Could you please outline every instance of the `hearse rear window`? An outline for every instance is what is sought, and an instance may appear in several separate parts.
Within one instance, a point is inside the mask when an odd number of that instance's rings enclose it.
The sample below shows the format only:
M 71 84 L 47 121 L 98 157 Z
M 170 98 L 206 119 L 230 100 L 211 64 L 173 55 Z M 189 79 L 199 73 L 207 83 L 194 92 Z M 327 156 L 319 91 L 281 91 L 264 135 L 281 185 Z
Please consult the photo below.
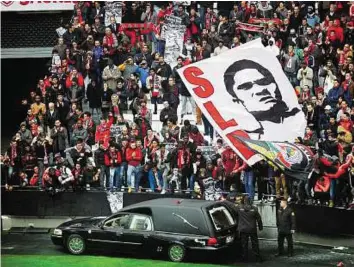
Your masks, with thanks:
M 165 207 L 160 207 L 153 211 L 153 218 L 155 230 L 174 233 L 188 234 L 205 235 L 210 234 L 207 228 L 206 221 L 201 210 L 194 208 Z
M 230 213 L 225 207 L 221 206 L 220 207 L 216 207 L 212 209 L 209 210 L 209 213 L 212 219 L 214 226 L 216 230 L 222 230 L 226 228 L 228 228 L 234 225 L 236 223 L 235 222 Z

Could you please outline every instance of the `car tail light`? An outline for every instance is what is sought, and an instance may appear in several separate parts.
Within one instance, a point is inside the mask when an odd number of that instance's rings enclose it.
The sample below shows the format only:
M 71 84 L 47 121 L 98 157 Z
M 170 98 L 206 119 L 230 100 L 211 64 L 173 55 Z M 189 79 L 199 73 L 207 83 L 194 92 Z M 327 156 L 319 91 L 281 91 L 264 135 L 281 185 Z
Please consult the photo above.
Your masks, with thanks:
M 218 242 L 216 238 L 214 237 L 210 237 L 207 242 L 207 246 L 214 246 L 218 244 Z

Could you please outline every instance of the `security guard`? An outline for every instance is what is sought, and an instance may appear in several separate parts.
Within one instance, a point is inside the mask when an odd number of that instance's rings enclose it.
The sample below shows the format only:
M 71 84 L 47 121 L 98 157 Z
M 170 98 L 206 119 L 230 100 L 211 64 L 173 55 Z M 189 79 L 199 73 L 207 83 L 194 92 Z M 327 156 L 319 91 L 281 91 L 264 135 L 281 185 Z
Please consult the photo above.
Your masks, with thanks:
M 250 200 L 248 196 L 243 196 L 243 198 L 240 205 L 236 207 L 237 216 L 238 224 L 238 230 L 240 234 L 241 243 L 242 247 L 242 257 L 245 262 L 248 257 L 248 240 L 250 237 L 252 246 L 252 250 L 256 257 L 257 261 L 261 262 L 262 260 L 261 256 L 260 256 L 258 239 L 257 230 L 257 224 L 260 231 L 262 231 L 263 227 L 262 220 L 257 208 L 250 204 Z
M 293 256 L 293 239 L 292 234 L 296 233 L 295 232 L 295 214 L 293 210 L 289 207 L 286 199 L 281 197 L 280 208 L 277 212 L 277 217 L 278 239 L 278 254 L 275 256 L 279 256 L 284 255 L 284 241 L 285 237 L 287 239 L 288 251 L 288 256 L 291 257 Z

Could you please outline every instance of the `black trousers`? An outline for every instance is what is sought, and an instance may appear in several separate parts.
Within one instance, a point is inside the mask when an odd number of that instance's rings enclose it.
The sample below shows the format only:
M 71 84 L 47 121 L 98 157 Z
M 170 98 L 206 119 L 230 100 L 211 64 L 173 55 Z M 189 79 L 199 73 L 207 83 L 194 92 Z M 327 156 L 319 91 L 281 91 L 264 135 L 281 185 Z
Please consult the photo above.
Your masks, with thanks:
M 192 170 L 189 166 L 185 167 L 187 166 L 183 167 L 182 166 L 182 170 L 181 172 L 182 176 L 181 181 L 181 188 L 182 190 L 186 190 L 187 188 L 187 181 L 191 179 L 190 178 L 192 174 Z
M 243 260 L 247 260 L 248 258 L 248 242 L 249 238 L 251 239 L 252 251 L 257 259 L 258 260 L 262 259 L 261 258 L 259 249 L 259 245 L 257 233 L 246 233 L 240 232 L 240 236 L 242 249 L 242 258 Z
M 278 250 L 279 254 L 284 254 L 284 240 L 286 237 L 288 248 L 288 255 L 293 255 L 293 238 L 291 232 L 290 234 L 282 233 L 279 232 L 278 235 Z
M 267 192 L 267 179 L 266 181 L 264 177 L 257 177 L 258 196 L 258 200 L 262 200 L 263 198 L 263 194 L 266 194 Z

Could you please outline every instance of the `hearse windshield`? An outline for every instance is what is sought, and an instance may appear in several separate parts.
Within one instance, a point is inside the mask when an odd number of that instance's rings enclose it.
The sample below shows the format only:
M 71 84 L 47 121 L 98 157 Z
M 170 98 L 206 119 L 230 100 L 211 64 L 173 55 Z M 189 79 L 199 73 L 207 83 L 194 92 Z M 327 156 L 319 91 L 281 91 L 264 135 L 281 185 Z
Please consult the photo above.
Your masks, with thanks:
M 214 226 L 217 231 L 225 229 L 235 225 L 235 222 L 229 211 L 224 207 L 222 206 L 218 207 L 216 207 L 209 210 L 209 213 L 212 219 Z

